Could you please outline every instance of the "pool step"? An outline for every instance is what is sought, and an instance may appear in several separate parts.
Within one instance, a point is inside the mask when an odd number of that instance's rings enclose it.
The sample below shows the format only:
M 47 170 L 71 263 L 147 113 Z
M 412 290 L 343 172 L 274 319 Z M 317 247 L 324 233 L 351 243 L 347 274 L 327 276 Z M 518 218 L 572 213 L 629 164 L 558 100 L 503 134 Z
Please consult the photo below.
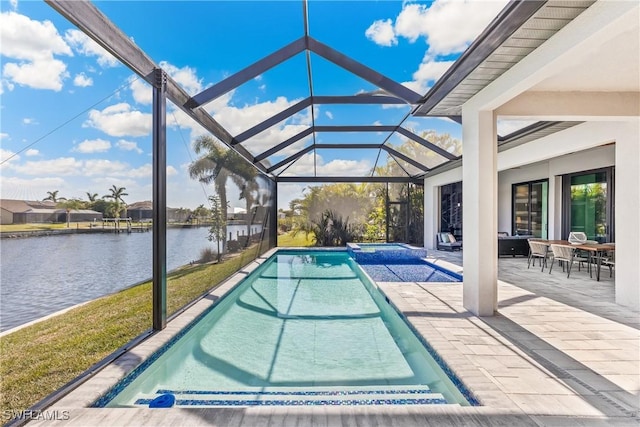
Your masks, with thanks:
M 299 388 L 295 389 L 287 388 L 267 388 L 251 390 L 235 391 L 185 390 L 158 389 L 155 394 L 140 395 L 134 404 L 138 406 L 149 406 L 154 399 L 171 393 L 175 398 L 175 407 L 227 407 L 250 406 L 293 406 L 338 405 L 437 405 L 449 404 L 440 393 L 434 393 L 426 386 L 418 386 L 387 386 L 381 387 L 337 388 L 327 387 L 321 388 L 311 387 L 305 390 Z

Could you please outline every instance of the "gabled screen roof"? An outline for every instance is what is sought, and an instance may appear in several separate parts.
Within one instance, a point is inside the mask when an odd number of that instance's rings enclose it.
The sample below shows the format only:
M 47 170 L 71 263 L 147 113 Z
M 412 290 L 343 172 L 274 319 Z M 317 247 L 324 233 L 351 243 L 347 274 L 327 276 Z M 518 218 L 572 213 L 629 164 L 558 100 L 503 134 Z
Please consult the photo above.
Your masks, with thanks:
M 490 32 L 499 32 L 503 40 L 536 12 L 544 2 L 503 2 L 435 2 L 422 3 L 386 2 L 105 2 L 47 2 L 149 83 L 154 84 L 152 70 L 161 67 L 168 72 L 168 99 L 226 145 L 232 147 L 254 165 L 280 182 L 304 177 L 309 181 L 366 178 L 383 175 L 400 180 L 412 181 L 461 156 L 459 114 L 455 108 L 442 113 L 435 106 L 452 100 L 446 96 L 465 80 L 460 71 L 484 60 L 493 52 L 487 50 Z M 460 21 L 466 23 L 453 33 L 450 29 Z M 481 38 L 465 50 L 484 28 Z M 168 17 L 155 22 L 154 16 Z M 141 22 L 142 15 L 150 22 Z

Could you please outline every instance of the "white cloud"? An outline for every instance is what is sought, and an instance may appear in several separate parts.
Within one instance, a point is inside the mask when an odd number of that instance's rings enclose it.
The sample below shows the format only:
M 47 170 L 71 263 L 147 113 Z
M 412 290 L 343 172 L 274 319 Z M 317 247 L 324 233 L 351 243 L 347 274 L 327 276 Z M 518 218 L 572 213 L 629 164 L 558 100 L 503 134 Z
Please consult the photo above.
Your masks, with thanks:
M 82 169 L 83 162 L 71 157 L 63 157 L 54 159 L 37 161 L 28 161 L 21 165 L 16 165 L 12 166 L 12 169 L 20 173 L 33 176 L 70 175 L 78 175 Z
M 135 169 L 130 170 L 126 175 L 129 177 L 134 178 L 151 178 L 152 176 L 152 165 L 149 163 L 141 166 Z
M 368 160 L 355 160 L 335 159 L 326 163 L 321 155 L 315 155 L 315 169 L 318 176 L 362 176 L 367 174 L 372 170 L 372 166 Z M 314 154 L 310 153 L 301 157 L 290 167 L 283 173 L 283 176 L 312 176 L 314 169 Z
M 202 91 L 202 80 L 197 78 L 196 70 L 187 66 L 180 68 L 165 61 L 161 61 L 159 65 L 163 69 L 178 83 L 182 86 L 189 95 L 194 95 Z
M 417 71 L 412 74 L 413 80 L 409 82 L 403 82 L 402 84 L 417 93 L 424 94 L 428 91 L 435 81 L 437 81 L 449 68 L 455 61 L 443 61 L 431 60 L 429 55 L 426 55 L 419 67 Z
M 336 159 L 324 164 L 319 164 L 317 167 L 317 174 L 323 176 L 366 176 L 371 171 L 372 165 L 366 160 L 350 160 Z
M 379 45 L 384 46 L 390 46 L 397 45 L 398 42 L 391 19 L 384 20 L 377 20 L 373 22 L 369 28 L 365 31 L 365 36 Z
M 71 49 L 58 33 L 54 25 L 49 20 L 41 21 L 33 20 L 28 17 L 15 12 L 9 11 L 0 14 L 0 38 L 2 42 L 0 46 L 0 53 L 4 56 L 21 61 L 17 62 L 5 62 L 2 72 L 3 76 L 6 80 L 2 83 L 12 90 L 14 84 L 40 89 L 61 90 L 63 85 L 63 80 L 69 76 L 64 62 L 54 58 L 54 55 L 64 55 L 73 56 Z
M 503 0 L 480 1 L 476 0 L 437 0 L 430 6 L 412 3 L 405 3 L 401 12 L 396 18 L 394 29 L 396 35 L 407 38 L 410 42 L 414 42 L 420 37 L 424 37 L 429 45 L 429 53 L 433 55 L 449 54 L 463 51 L 470 43 L 504 7 L 507 1 Z
M 218 106 L 213 112 L 213 117 L 233 135 L 237 135 L 279 112 L 300 101 L 299 99 L 289 101 L 284 97 L 279 97 L 275 100 L 238 107 L 230 105 Z M 255 136 L 243 144 L 254 153 L 260 153 L 273 146 L 274 141 L 280 142 L 293 136 L 309 127 L 311 109 L 307 108 L 285 121 L 275 125 Z M 291 151 L 284 150 L 279 154 L 286 154 Z
M 126 151 L 135 151 L 139 154 L 143 154 L 143 150 L 138 147 L 136 142 L 123 140 L 120 140 L 116 142 L 116 146 L 120 149 Z
M 34 178 L 8 177 L 4 177 L 0 182 L 0 191 L 5 198 L 12 199 L 35 200 L 42 199 L 47 193 L 53 189 L 58 189 L 67 194 L 64 190 L 66 187 L 64 179 L 59 177 L 38 177 Z
M 388 46 L 396 43 L 398 37 L 404 37 L 412 43 L 416 42 L 419 38 L 423 38 L 428 45 L 428 49 L 418 69 L 413 75 L 413 80 L 402 84 L 420 94 L 425 94 L 435 81 L 453 64 L 452 60 L 439 60 L 443 56 L 459 53 L 465 50 L 468 46 L 503 8 L 508 0 L 436 0 L 430 5 L 405 2 L 401 11 L 395 19 L 395 24 L 391 24 L 391 19 L 375 21 L 367 31 L 367 36 L 379 45 Z
M 16 155 L 16 153 L 12 151 L 0 148 L 0 163 L 15 161 L 19 159 L 19 155 Z
M 119 66 L 119 62 L 116 58 L 81 31 L 74 29 L 65 31 L 65 39 L 75 50 L 77 52 L 86 56 L 95 56 L 99 65 L 106 68 Z
M 333 118 L 333 114 L 329 111 L 325 111 L 325 115 L 330 119 L 332 120 Z
M 38 123 L 35 119 L 27 117 L 25 118 L 23 118 L 22 123 L 25 125 L 38 124 Z
M 92 109 L 89 113 L 89 119 L 83 123 L 83 127 L 92 127 L 100 130 L 111 136 L 120 137 L 127 136 L 131 136 L 135 137 L 148 135 L 151 131 L 152 121 L 152 115 L 135 110 L 127 103 L 120 103 L 105 108 L 101 111 Z
M 93 153 L 104 152 L 108 151 L 111 147 L 111 142 L 101 139 L 96 139 L 94 140 L 85 140 L 80 143 L 75 147 L 71 150 L 73 151 L 87 154 L 88 153 Z
M 170 165 L 168 167 L 167 165 L 166 172 L 167 176 L 173 176 L 178 175 L 178 172 L 176 168 Z
M 187 66 L 179 68 L 165 61 L 161 61 L 159 65 L 163 69 L 170 75 L 172 79 L 182 86 L 189 95 L 194 95 L 202 91 L 203 87 L 202 80 L 197 77 L 196 70 Z M 138 103 L 147 105 L 152 103 L 153 94 L 151 86 L 144 80 L 133 75 L 130 79 L 130 87 L 134 100 Z
M 85 87 L 92 86 L 93 84 L 93 79 L 89 77 L 87 77 L 84 73 L 80 73 L 75 76 L 73 83 L 76 86 L 81 87 Z
M 3 139 L 7 139 L 9 138 L 9 134 L 4 132 L 0 132 L 0 140 Z
M 120 175 L 124 175 L 131 168 L 128 164 L 123 162 L 107 160 L 108 159 L 92 159 L 84 162 L 84 166 L 81 173 L 86 176 L 99 176 Z
M 13 10 L 16 10 L 18 5 L 18 0 L 9 0 L 11 6 Z
M 262 91 L 266 91 L 266 84 L 263 84 L 259 86 L 258 89 Z
M 5 56 L 16 59 L 32 61 L 44 58 L 50 58 L 55 54 L 59 54 L 73 56 L 72 51 L 59 34 L 51 21 L 39 21 L 33 20 L 26 16 L 11 11 L 0 14 L 0 33 L 2 40 L 0 47 L 0 52 Z
M 303 197 L 303 191 L 309 186 L 306 184 L 301 184 L 283 183 L 279 183 L 277 192 L 278 192 L 277 202 L 278 204 L 277 208 L 287 210 L 289 209 L 289 203 L 294 199 L 298 199 Z
M 455 61 L 430 61 L 421 63 L 417 71 L 412 76 L 415 81 L 435 81 L 441 77 L 449 68 L 453 63 Z
M 147 105 L 152 103 L 153 94 L 151 86 L 144 80 L 136 76 L 132 76 L 130 79 L 130 87 L 134 100 L 138 103 Z
M 35 149 L 28 149 L 27 151 L 26 149 L 25 155 L 29 157 L 37 156 L 40 154 L 39 150 Z
M 63 86 L 63 79 L 69 77 L 69 73 L 66 70 L 66 64 L 59 60 L 50 58 L 36 60 L 32 62 L 25 62 L 20 64 L 12 63 L 6 63 L 3 68 L 3 77 L 8 78 L 12 83 L 37 89 L 48 89 L 56 91 L 60 91 Z

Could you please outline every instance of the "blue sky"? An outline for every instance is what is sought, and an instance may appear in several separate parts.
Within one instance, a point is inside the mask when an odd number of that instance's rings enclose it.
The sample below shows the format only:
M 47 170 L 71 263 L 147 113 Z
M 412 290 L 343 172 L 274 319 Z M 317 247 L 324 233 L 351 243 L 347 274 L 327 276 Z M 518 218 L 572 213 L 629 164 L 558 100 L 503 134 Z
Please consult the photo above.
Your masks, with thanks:
M 56 189 L 61 197 L 86 199 L 86 192 L 105 194 L 112 185 L 127 187 L 127 203 L 151 199 L 151 88 L 79 31 L 43 1 L 2 1 L 0 18 L 2 59 L 0 120 L 1 198 L 39 200 Z M 195 94 L 304 35 L 302 1 L 223 2 L 219 1 L 98 1 L 96 6 L 191 94 Z M 423 95 L 504 6 L 506 1 L 437 0 L 433 2 L 309 1 L 309 29 L 312 37 Z M 309 87 L 303 53 L 209 103 L 205 108 L 234 136 L 309 95 Z M 187 166 L 195 157 L 190 143 L 205 132 L 173 106 L 168 105 L 168 205 L 193 208 L 204 202 L 211 190 L 188 178 Z M 315 167 L 320 175 L 361 175 L 374 166 L 377 152 L 326 150 L 300 158 L 286 173 L 309 175 Z M 313 110 L 317 125 L 362 124 L 398 124 L 409 108 L 323 105 Z M 314 95 L 349 95 L 377 88 L 312 53 Z M 308 109 L 253 138 L 245 147 L 254 154 L 307 128 L 312 112 Z M 445 119 L 412 119 L 406 125 L 418 133 L 431 129 L 460 137 L 460 126 Z M 279 190 L 279 206 L 284 208 L 292 197 L 299 197 L 302 185 L 287 185 Z M 268 159 L 273 164 L 310 143 L 305 140 Z M 318 134 L 316 142 L 338 142 L 332 134 Z M 354 134 L 349 142 L 379 142 Z M 243 206 L 232 197 L 231 205 Z

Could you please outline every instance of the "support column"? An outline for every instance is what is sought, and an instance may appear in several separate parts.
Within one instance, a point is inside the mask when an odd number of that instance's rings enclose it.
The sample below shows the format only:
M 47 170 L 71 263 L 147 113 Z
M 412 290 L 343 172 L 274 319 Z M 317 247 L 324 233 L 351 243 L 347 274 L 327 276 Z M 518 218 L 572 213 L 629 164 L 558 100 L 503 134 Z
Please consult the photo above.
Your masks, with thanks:
M 269 214 L 270 215 L 269 226 L 269 249 L 277 246 L 278 224 L 278 213 L 277 209 L 278 203 L 278 186 L 277 181 L 272 181 L 271 188 L 272 192 L 271 197 L 272 203 Z
M 154 330 L 163 330 L 166 326 L 166 288 L 167 282 L 166 271 L 166 210 L 167 206 L 166 199 L 166 86 L 167 80 L 166 73 L 161 69 L 154 69 L 153 102 L 153 142 L 152 146 L 153 154 L 152 167 L 153 191 L 153 234 L 152 238 L 153 242 L 153 281 L 152 285 L 153 303 L 152 325 Z
M 561 225 L 562 201 L 561 197 L 562 191 L 562 185 L 561 187 L 562 178 L 549 173 L 548 180 L 548 214 L 547 218 L 548 220 L 547 239 L 554 240 L 561 240 Z
M 620 133 L 616 138 L 615 161 L 615 232 L 616 250 L 615 283 L 615 300 L 618 304 L 640 310 L 640 269 L 638 265 L 638 254 L 640 254 L 640 194 L 640 139 L 640 127 L 638 121 L 619 124 Z
M 463 304 L 466 309 L 479 316 L 492 316 L 497 309 L 497 139 L 496 122 L 493 111 L 479 111 L 463 107 L 463 188 Z
M 437 245 L 436 246 L 437 220 L 439 213 L 439 205 L 437 201 L 438 191 L 438 187 L 432 183 L 429 179 L 425 179 L 424 186 L 424 247 L 428 249 L 436 249 Z

